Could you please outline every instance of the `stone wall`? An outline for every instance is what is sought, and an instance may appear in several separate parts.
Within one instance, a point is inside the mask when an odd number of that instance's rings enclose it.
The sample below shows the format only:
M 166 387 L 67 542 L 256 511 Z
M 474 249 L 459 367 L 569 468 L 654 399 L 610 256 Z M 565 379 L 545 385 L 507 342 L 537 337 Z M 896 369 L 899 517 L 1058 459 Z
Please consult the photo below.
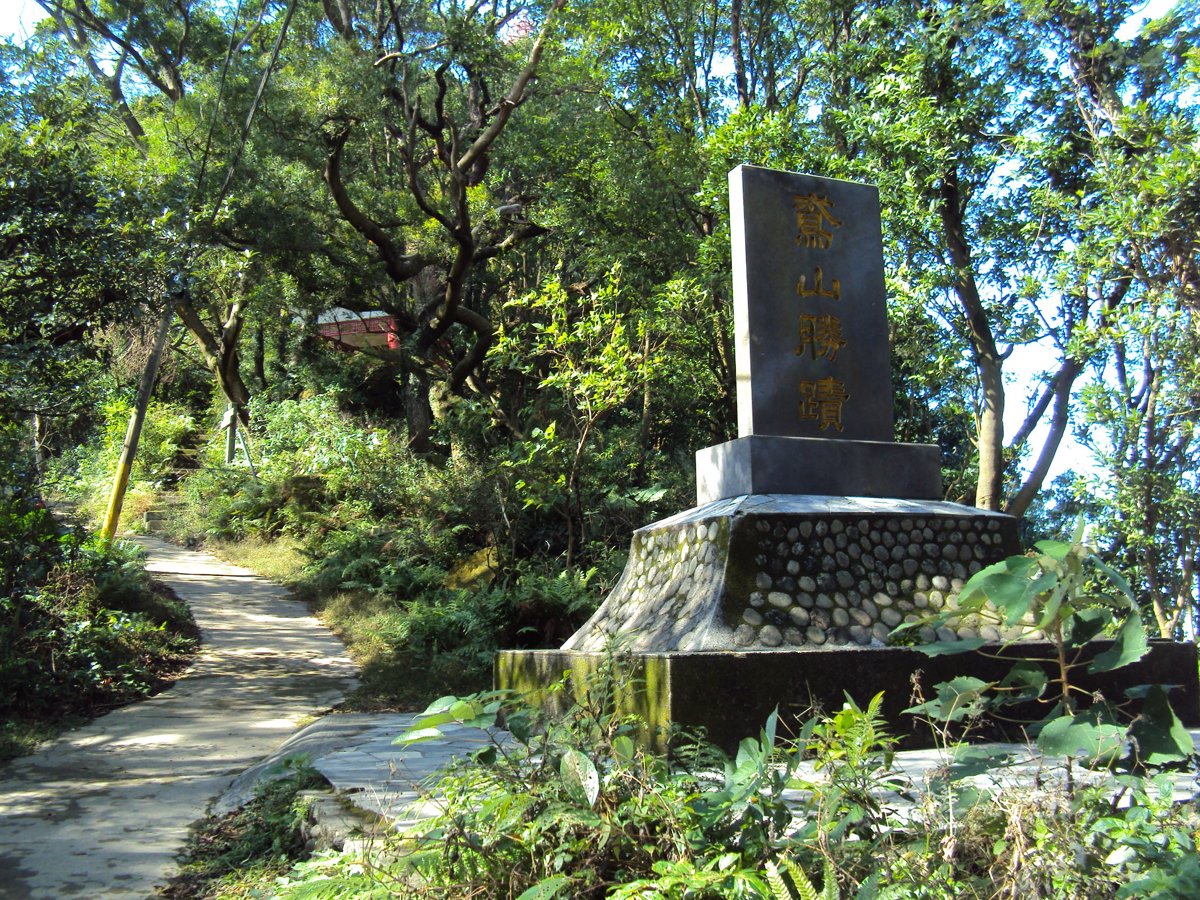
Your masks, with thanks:
M 1018 552 L 1014 518 L 951 503 L 784 495 L 758 495 L 718 501 L 636 531 L 625 574 L 597 613 L 563 648 L 569 650 L 599 650 L 613 637 L 622 648 L 635 651 L 815 649 L 847 645 L 885 646 L 894 627 L 953 606 L 963 582 L 986 565 Z M 993 642 L 1013 638 L 1018 631 L 966 618 L 950 626 L 918 628 L 915 639 L 926 642 L 981 636 Z

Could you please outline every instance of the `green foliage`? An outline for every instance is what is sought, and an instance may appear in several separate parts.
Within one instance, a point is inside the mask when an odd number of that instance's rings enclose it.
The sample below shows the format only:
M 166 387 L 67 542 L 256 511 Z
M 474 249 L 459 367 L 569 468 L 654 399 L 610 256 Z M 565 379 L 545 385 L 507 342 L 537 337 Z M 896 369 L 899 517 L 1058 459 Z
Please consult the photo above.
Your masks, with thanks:
M 39 496 L 31 459 L 22 451 L 14 429 L 0 427 L 0 597 L 10 597 L 41 584 L 63 555 L 57 524 Z
M 142 567 L 140 552 L 130 544 L 108 544 L 86 537 L 82 529 L 62 527 L 27 487 L 34 480 L 22 473 L 22 454 L 3 454 L 0 500 L 0 721 L 7 732 L 23 723 L 36 724 L 106 708 L 151 692 L 194 645 L 194 629 L 186 606 L 153 588 Z
M 401 595 L 378 606 L 372 630 L 381 650 L 363 678 L 385 681 L 394 697 L 397 689 L 406 702 L 420 702 L 448 687 L 463 690 L 477 689 L 490 681 L 494 653 L 505 648 L 558 646 L 595 609 L 596 599 L 587 577 L 565 573 L 550 577 L 536 572 L 523 572 L 476 590 L 444 588 L 439 584 L 418 595 Z M 415 572 L 417 578 L 430 578 L 428 569 Z
M 296 862 L 307 857 L 303 828 L 308 820 L 308 804 L 299 796 L 303 791 L 328 787 L 326 780 L 301 757 L 289 757 L 282 762 L 287 774 L 264 782 L 246 805 L 222 817 L 204 820 L 192 833 L 180 873 L 173 878 L 161 895 L 178 900 L 191 897 L 213 896 L 215 891 L 230 890 L 250 880 L 282 875 Z M 247 861 L 253 861 L 252 872 L 245 871 Z
M 1120 765 L 1127 770 L 1178 762 L 1194 755 L 1192 740 L 1171 710 L 1164 687 L 1154 686 L 1140 689 L 1141 714 L 1123 724 L 1114 698 L 1092 697 L 1092 704 L 1081 710 L 1079 700 L 1089 695 L 1074 682 L 1073 674 L 1085 666 L 1091 673 L 1110 672 L 1138 661 L 1149 648 L 1138 605 L 1125 577 L 1103 562 L 1077 538 L 1077 542 L 1041 541 L 1031 554 L 1011 557 L 977 572 L 963 587 L 957 605 L 919 623 L 938 626 L 967 615 L 1017 632 L 1009 643 L 1029 634 L 1044 636 L 1053 649 L 1052 675 L 1048 678 L 1040 666 L 1027 662 L 1017 663 L 1005 678 L 992 684 L 966 676 L 937 686 L 937 696 L 908 710 L 945 722 L 959 722 L 984 712 L 1036 700 L 1048 707 L 1039 719 L 1028 723 L 1043 753 L 1080 758 L 1091 764 Z M 983 640 L 936 643 L 917 648 L 931 655 L 979 650 Z M 1089 663 L 1079 659 L 1093 639 L 1103 635 L 1112 636 L 1111 648 L 1093 653 Z
M 810 721 L 800 735 L 801 746 L 815 758 L 813 779 L 794 778 L 795 786 L 811 791 L 816 802 L 816 815 L 797 835 L 803 840 L 838 843 L 853 836 L 865 842 L 877 841 L 889 828 L 889 809 L 880 798 L 881 791 L 899 793 L 907 791 L 908 781 L 893 768 L 893 748 L 898 740 L 889 734 L 881 712 L 883 697 L 882 691 L 863 710 L 849 698 L 841 710 L 828 717 Z
M 616 900 L 685 900 L 689 898 L 888 898 L 894 900 L 1039 896 L 1056 898 L 1190 896 L 1198 873 L 1194 846 L 1200 825 L 1195 803 L 1174 803 L 1171 777 L 1122 774 L 1070 789 L 1048 772 L 1038 783 L 981 785 L 965 767 L 947 770 L 921 790 L 912 789 L 893 766 L 893 743 L 879 719 L 879 699 L 806 722 L 795 742 L 776 742 L 774 716 L 731 757 L 714 747 L 678 736 L 670 758 L 648 755 L 636 741 L 640 723 L 612 713 L 610 699 L 623 674 L 619 656 L 613 658 L 564 717 L 550 719 L 501 692 L 439 698 L 395 742 L 416 749 L 461 726 L 486 730 L 491 739 L 443 773 L 430 789 L 438 814 L 364 853 L 326 854 L 299 864 L 270 887 L 282 897 L 389 896 L 422 897 L 479 896 L 517 898 L 610 897 Z M 507 733 L 494 725 L 502 712 Z
M 48 525 L 48 515 L 13 517 L 0 515 L 0 529 L 4 545 L 33 550 L 29 564 L 18 570 L 23 580 L 0 596 L 0 717 L 6 720 L 37 720 L 103 709 L 152 692 L 168 670 L 177 665 L 194 646 L 193 629 L 187 609 L 172 598 L 153 591 L 143 570 L 139 552 L 134 546 L 85 540 L 75 531 L 61 535 Z
M 443 698 L 432 705 L 397 742 L 405 745 L 436 738 L 445 727 L 462 724 L 489 729 L 503 704 L 510 737 L 485 746 L 443 776 L 435 788 L 443 813 L 400 838 L 403 855 L 385 867 L 368 869 L 362 879 L 336 882 L 343 892 L 369 881 L 412 896 L 437 896 L 467 890 L 497 897 L 605 896 L 611 887 L 616 897 L 763 896 L 766 886 L 756 869 L 759 857 L 779 835 L 778 826 L 788 818 L 781 794 L 785 780 L 774 771 L 773 719 L 760 739 L 744 742 L 735 761 L 701 742 L 685 746 L 674 761 L 649 755 L 635 741 L 638 724 L 615 714 L 608 706 L 618 672 L 610 669 L 590 685 L 584 700 L 561 719 L 549 720 L 497 693 Z M 715 782 L 704 773 L 713 765 L 726 769 L 726 779 Z
M 96 430 L 90 441 L 75 448 L 53 461 L 48 478 L 56 491 L 78 507 L 80 513 L 93 520 L 101 519 L 109 498 L 129 421 L 131 405 L 126 397 L 111 397 L 98 405 Z M 200 439 L 198 423 L 191 411 L 181 405 L 152 400 L 148 408 L 130 478 L 131 494 L 154 495 L 173 485 L 183 471 L 195 465 L 194 454 Z M 144 511 L 145 504 L 131 504 L 123 512 L 122 521 L 128 526 L 139 511 Z
M 121 169 L 126 149 L 104 145 L 103 96 L 73 73 L 69 56 L 60 45 L 17 47 L 5 40 L 0 49 L 0 235 L 0 422 L 15 422 L 35 413 L 46 422 L 69 422 L 92 404 L 104 354 L 91 338 L 96 329 L 124 318 L 139 317 L 145 281 L 154 278 L 154 264 L 146 249 L 147 235 L 157 227 L 158 210 L 141 205 L 147 198 Z
M 536 290 L 505 304 L 508 317 L 487 359 L 506 379 L 518 375 L 536 387 L 527 407 L 516 411 L 528 431 L 513 443 L 500 467 L 511 474 L 514 491 L 524 507 L 551 512 L 565 522 L 567 566 L 574 566 L 579 549 L 594 537 L 612 539 L 628 524 L 623 507 L 637 510 L 651 493 L 631 489 L 647 474 L 648 403 L 657 383 L 668 381 L 666 359 L 662 352 L 672 331 L 663 309 L 677 298 L 665 291 L 649 302 L 635 300 L 624 283 L 620 265 L 615 265 L 584 298 L 572 298 L 559 273 Z M 640 389 L 644 395 L 640 431 L 635 438 L 626 402 Z M 659 498 L 668 491 L 655 485 Z M 607 517 L 588 513 L 603 509 Z M 608 438 L 599 431 L 603 422 Z

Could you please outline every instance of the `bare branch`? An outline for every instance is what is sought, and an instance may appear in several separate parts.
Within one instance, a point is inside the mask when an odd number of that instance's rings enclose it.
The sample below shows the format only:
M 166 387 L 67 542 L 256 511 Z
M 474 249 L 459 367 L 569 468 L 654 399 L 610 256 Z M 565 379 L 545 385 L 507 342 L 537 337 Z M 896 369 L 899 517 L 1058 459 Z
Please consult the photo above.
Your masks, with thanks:
M 490 147 L 503 131 L 514 109 L 523 101 L 526 89 L 535 74 L 541 59 L 553 22 L 553 14 L 566 6 L 566 0 L 555 0 L 551 8 L 551 12 L 534 44 L 524 67 L 509 92 L 500 102 L 497 108 L 495 118 L 457 162 L 457 167 L 460 172 L 467 172 Z
M 350 126 L 347 122 L 330 140 L 331 150 L 326 162 L 324 177 L 339 211 L 349 224 L 375 246 L 390 278 L 398 284 L 416 275 L 429 261 L 419 254 L 405 255 L 387 232 L 357 206 L 350 197 L 342 181 L 340 168 L 343 150 L 350 133 Z

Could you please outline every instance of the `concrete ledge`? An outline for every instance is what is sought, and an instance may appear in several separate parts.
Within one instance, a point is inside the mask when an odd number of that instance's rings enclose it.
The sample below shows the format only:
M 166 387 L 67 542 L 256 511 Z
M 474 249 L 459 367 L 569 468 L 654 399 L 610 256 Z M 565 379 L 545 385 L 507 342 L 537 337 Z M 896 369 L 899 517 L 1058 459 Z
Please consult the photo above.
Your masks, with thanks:
M 699 450 L 696 454 L 698 506 L 734 496 L 759 494 L 811 494 L 932 500 L 941 499 L 940 450 L 936 445 L 902 444 L 887 442 L 751 435 Z
M 902 711 L 911 705 L 914 678 L 930 698 L 935 684 L 963 674 L 999 681 L 1017 659 L 1040 661 L 1049 672 L 1054 649 L 1047 642 L 989 649 L 1001 659 L 979 652 L 932 658 L 908 648 L 842 648 L 813 651 L 638 653 L 623 657 L 632 679 L 617 692 L 618 709 L 641 716 L 651 726 L 645 742 L 663 750 L 669 723 L 706 729 L 709 739 L 728 750 L 758 729 L 777 705 L 787 728 L 807 719 L 814 709 L 839 710 L 847 693 L 861 706 L 884 690 L 884 713 L 895 734 L 905 736 L 903 747 L 926 747 L 935 745 L 930 730 Z M 1200 725 L 1200 687 L 1197 675 L 1197 649 L 1194 644 L 1154 641 L 1148 654 L 1137 663 L 1113 673 L 1090 675 L 1080 669 L 1076 683 L 1089 692 L 1098 692 L 1115 702 L 1124 701 L 1126 687 L 1145 684 L 1178 685 L 1169 696 L 1178 717 L 1188 726 Z M 503 650 L 494 661 L 496 686 L 516 690 L 550 711 L 559 711 L 574 700 L 570 693 L 549 691 L 566 673 L 576 698 L 606 658 L 602 653 L 587 652 Z M 993 720 L 971 733 L 972 740 L 1023 740 L 1020 729 Z M 1044 717 L 1047 707 L 1032 703 L 1015 715 L 1032 720 Z M 1096 641 L 1083 659 L 1111 647 L 1111 642 Z

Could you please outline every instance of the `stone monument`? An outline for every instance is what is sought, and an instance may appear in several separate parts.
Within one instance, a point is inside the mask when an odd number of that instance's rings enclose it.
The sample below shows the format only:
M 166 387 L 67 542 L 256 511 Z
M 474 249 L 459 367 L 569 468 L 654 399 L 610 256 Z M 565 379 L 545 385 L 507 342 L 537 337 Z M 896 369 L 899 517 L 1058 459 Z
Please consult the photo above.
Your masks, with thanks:
M 893 444 L 893 405 L 878 191 L 871 186 L 740 165 L 730 175 L 730 194 L 739 438 L 697 453 L 698 504 L 739 495 L 775 493 L 941 499 L 940 454 L 935 446 Z
M 908 705 L 913 674 L 922 669 L 936 682 L 965 665 L 887 645 L 893 628 L 953 606 L 964 581 L 985 566 L 1018 552 L 1017 523 L 1011 516 L 942 501 L 939 448 L 893 442 L 892 392 L 878 192 L 873 186 L 739 165 L 730 175 L 739 438 L 697 452 L 697 507 L 634 532 L 627 568 L 604 604 L 558 651 L 503 651 L 496 660 L 497 685 L 538 694 L 568 671 L 581 683 L 609 645 L 631 654 L 639 685 L 623 702 L 658 727 L 670 721 L 706 727 L 715 740 L 730 744 L 755 730 L 775 706 L 798 717 L 814 705 L 840 706 L 847 689 L 862 703 L 884 689 L 891 718 Z M 998 643 L 1020 635 L 964 617 L 951 626 L 917 631 L 919 641 L 974 637 Z

